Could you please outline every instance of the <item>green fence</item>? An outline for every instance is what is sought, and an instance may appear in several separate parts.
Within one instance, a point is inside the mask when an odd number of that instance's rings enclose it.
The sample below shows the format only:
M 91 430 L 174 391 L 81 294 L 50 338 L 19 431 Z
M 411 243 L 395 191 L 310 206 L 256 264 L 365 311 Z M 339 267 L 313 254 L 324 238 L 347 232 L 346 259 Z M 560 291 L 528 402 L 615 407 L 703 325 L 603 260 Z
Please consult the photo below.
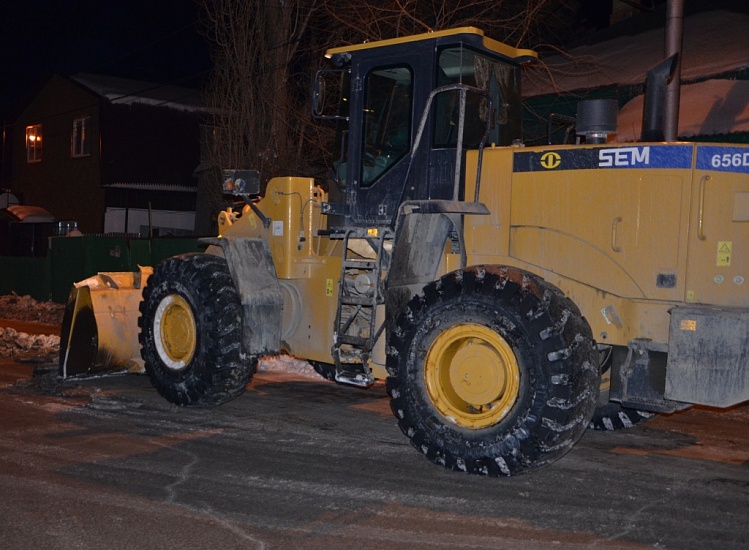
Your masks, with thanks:
M 50 263 L 48 257 L 24 257 L 0 256 L 0 294 L 9 294 L 13 291 L 20 295 L 28 294 L 38 300 L 49 300 L 49 290 Z
M 51 245 L 46 257 L 0 257 L 0 295 L 15 292 L 20 295 L 29 295 L 38 300 L 52 300 L 59 303 L 65 303 L 73 283 L 103 271 L 136 271 L 139 265 L 156 265 L 165 258 L 182 253 L 202 250 L 195 238 L 130 239 L 123 237 L 95 236 L 77 237 L 56 237 L 51 239 Z

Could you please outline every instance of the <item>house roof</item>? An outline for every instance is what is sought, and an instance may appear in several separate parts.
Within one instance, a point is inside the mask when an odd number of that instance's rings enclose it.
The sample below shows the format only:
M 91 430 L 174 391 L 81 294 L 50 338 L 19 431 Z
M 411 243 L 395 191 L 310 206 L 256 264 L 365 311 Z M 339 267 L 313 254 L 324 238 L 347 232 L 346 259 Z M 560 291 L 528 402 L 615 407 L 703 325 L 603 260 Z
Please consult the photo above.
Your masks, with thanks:
M 196 187 L 185 186 L 181 185 L 145 182 L 117 182 L 109 184 L 104 184 L 103 187 L 108 188 L 114 188 L 147 191 L 164 191 L 177 192 L 196 193 L 197 189 Z
M 607 41 L 572 49 L 565 55 L 551 56 L 525 71 L 524 95 L 528 97 L 585 90 L 606 86 L 643 84 L 647 71 L 664 58 L 665 29 L 661 28 L 636 35 L 623 36 Z M 742 69 L 749 68 L 749 15 L 721 10 L 696 14 L 684 19 L 681 81 L 693 81 Z
M 55 217 L 42 207 L 25 205 L 14 205 L 6 208 L 0 209 L 0 213 L 12 221 L 23 223 L 38 223 L 53 222 L 55 221 Z
M 207 109 L 198 90 L 193 89 L 109 76 L 85 73 L 79 73 L 71 77 L 72 80 L 114 104 L 130 104 L 137 103 L 170 108 L 187 111 L 206 111 Z
M 717 79 L 681 86 L 678 130 L 677 135 L 683 137 L 749 132 L 749 81 L 735 80 L 721 80 Z M 643 106 L 643 95 L 638 95 L 622 107 L 618 115 L 617 141 L 637 141 L 640 137 L 641 133 Z

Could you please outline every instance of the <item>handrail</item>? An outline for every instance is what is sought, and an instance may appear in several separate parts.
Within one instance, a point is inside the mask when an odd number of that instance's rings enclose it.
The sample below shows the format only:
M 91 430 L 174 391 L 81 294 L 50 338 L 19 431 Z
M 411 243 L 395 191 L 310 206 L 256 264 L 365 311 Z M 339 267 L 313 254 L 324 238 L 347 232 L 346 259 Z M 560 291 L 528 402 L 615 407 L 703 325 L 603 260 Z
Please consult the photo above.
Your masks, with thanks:
M 622 249 L 617 243 L 617 230 L 618 224 L 622 222 L 623 220 L 621 216 L 617 216 L 613 221 L 612 224 L 611 247 L 613 251 L 618 253 L 622 251 Z
M 407 187 L 407 182 L 414 159 L 419 149 L 434 97 L 440 94 L 456 90 L 460 91 L 460 107 L 458 125 L 458 137 L 456 145 L 456 156 L 453 191 L 453 200 L 458 200 L 462 165 L 462 155 L 465 119 L 466 101 L 467 93 L 471 92 L 486 97 L 488 104 L 485 132 L 479 144 L 478 162 L 474 195 L 474 200 L 478 200 L 480 188 L 481 168 L 483 157 L 483 152 L 491 130 L 493 101 L 486 90 L 460 83 L 446 85 L 433 89 L 430 93 L 423 111 L 411 152 L 407 171 L 404 180 L 404 185 L 399 204 L 403 202 Z
M 707 182 L 712 178 L 708 175 L 703 175 L 700 181 L 699 188 L 698 224 L 698 239 L 703 241 L 707 238 L 704 232 L 704 213 L 705 191 Z

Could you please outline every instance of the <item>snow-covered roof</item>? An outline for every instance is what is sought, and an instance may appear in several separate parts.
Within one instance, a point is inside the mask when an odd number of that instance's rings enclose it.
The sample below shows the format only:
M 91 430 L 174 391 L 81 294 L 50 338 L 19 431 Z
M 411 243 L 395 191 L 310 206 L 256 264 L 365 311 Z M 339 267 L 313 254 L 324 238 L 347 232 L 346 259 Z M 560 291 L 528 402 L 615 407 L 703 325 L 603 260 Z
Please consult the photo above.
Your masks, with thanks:
M 710 135 L 749 132 L 749 81 L 733 80 L 710 80 L 681 87 L 678 132 L 678 137 L 689 137 L 699 135 Z M 639 95 L 627 103 L 618 113 L 617 141 L 637 141 L 641 134 L 643 107 L 643 96 Z
M 623 36 L 604 42 L 572 49 L 565 55 L 551 56 L 525 71 L 524 93 L 526 97 L 590 89 L 603 86 L 640 84 L 644 82 L 647 71 L 664 58 L 665 27 L 632 36 Z M 681 81 L 692 81 L 749 67 L 749 15 L 720 10 L 696 14 L 684 19 Z
M 206 111 L 206 107 L 198 91 L 194 89 L 115 77 L 84 73 L 80 73 L 70 77 L 75 81 L 114 104 L 130 104 L 137 103 L 189 111 Z
M 38 223 L 53 222 L 55 221 L 55 217 L 42 207 L 26 205 L 13 205 L 1 210 L 7 217 L 14 221 L 22 223 Z
M 145 182 L 114 182 L 116 183 L 105 184 L 104 187 L 109 188 L 114 188 L 138 190 L 149 191 L 160 191 L 181 192 L 196 193 L 196 187 L 192 187 L 174 184 L 153 183 Z

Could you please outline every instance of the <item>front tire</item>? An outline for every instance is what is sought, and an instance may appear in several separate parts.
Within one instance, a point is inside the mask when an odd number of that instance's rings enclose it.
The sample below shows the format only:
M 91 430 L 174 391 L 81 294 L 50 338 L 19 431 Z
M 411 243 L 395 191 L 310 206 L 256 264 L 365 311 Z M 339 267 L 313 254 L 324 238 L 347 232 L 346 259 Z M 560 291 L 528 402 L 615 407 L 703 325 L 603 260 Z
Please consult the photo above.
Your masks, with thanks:
M 224 403 L 240 395 L 255 372 L 258 358 L 245 358 L 241 350 L 242 314 L 241 301 L 231 278 L 226 261 L 221 257 L 205 254 L 186 254 L 167 259 L 156 267 L 144 290 L 144 298 L 140 306 L 141 316 L 139 320 L 141 353 L 148 374 L 153 385 L 165 399 L 180 406 L 209 406 Z
M 513 268 L 480 266 L 450 273 L 425 287 L 422 294 L 413 298 L 391 332 L 388 350 L 388 367 L 392 374 L 387 383 L 392 408 L 402 429 L 413 445 L 431 460 L 450 469 L 494 476 L 513 475 L 543 466 L 563 456 L 583 434 L 589 422 L 597 400 L 599 381 L 598 358 L 590 327 L 574 304 L 552 285 L 535 276 Z

